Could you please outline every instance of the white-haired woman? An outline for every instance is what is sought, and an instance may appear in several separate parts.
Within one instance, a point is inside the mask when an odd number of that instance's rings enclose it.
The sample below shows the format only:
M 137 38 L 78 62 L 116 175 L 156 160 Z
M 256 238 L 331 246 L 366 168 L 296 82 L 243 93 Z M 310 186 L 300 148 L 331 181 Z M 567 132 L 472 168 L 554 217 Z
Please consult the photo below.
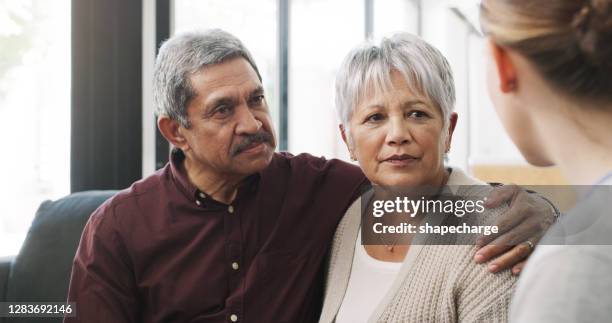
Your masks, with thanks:
M 490 187 L 457 169 L 446 168 L 443 156 L 449 151 L 457 117 L 453 110 L 455 99 L 453 79 L 449 65 L 441 53 L 418 37 L 403 33 L 385 39 L 379 44 L 367 43 L 351 51 L 345 59 L 336 80 L 336 105 L 341 118 L 341 134 L 353 159 L 357 161 L 372 184 L 376 186 L 430 186 L 479 185 L 485 193 Z M 381 322 L 506 322 L 508 306 L 516 279 L 508 269 L 494 275 L 489 272 L 486 266 L 472 261 L 477 248 L 469 244 L 444 245 L 408 244 L 399 245 L 390 240 L 370 245 L 361 245 L 361 203 L 368 200 L 361 198 L 347 211 L 336 232 L 331 252 L 323 310 L 320 322 L 352 323 L 370 321 Z M 492 217 L 504 211 L 503 207 L 487 211 Z M 459 190 L 456 195 L 469 194 Z

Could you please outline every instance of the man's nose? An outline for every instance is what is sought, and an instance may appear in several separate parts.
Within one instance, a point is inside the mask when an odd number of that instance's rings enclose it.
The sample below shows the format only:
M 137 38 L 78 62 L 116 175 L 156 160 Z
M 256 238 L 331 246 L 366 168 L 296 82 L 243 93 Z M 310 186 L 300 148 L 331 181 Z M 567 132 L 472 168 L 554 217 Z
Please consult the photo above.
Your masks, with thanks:
M 238 123 L 236 129 L 237 134 L 253 134 L 258 132 L 261 128 L 263 124 L 253 113 L 246 105 L 244 105 L 238 109 Z
M 388 126 L 388 130 L 386 142 L 392 146 L 403 145 L 409 143 L 412 139 L 408 125 L 400 118 L 390 118 Z

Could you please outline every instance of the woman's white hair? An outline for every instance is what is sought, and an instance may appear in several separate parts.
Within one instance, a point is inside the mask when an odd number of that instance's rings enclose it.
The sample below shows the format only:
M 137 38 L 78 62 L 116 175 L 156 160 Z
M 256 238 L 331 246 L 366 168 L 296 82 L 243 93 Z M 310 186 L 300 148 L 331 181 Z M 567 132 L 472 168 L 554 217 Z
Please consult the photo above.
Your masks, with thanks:
M 444 56 L 435 48 L 417 36 L 407 33 L 398 33 L 387 38 L 383 38 L 378 45 L 372 41 L 367 41 L 352 50 L 345 58 L 337 75 L 335 86 L 335 104 L 342 124 L 347 128 L 354 109 L 367 94 L 385 92 L 392 87 L 391 73 L 394 69 L 403 75 L 411 91 L 425 96 L 441 110 L 443 117 L 445 134 L 448 128 L 450 115 L 454 109 L 455 101 L 455 93 L 454 82 L 450 65 Z

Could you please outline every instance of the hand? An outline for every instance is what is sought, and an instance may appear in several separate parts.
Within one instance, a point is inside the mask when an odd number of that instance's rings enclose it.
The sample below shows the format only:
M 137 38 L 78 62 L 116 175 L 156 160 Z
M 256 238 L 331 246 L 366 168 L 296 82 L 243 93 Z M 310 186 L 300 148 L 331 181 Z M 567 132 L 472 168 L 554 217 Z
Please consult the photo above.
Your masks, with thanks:
M 495 258 L 488 266 L 490 272 L 494 273 L 512 267 L 512 273 L 516 275 L 520 273 L 533 249 L 550 226 L 554 223 L 556 214 L 549 202 L 536 194 L 529 193 L 517 185 L 505 185 L 494 188 L 484 205 L 488 208 L 495 208 L 509 201 L 509 209 L 495 222 L 499 229 L 497 234 L 480 237 L 476 244 L 479 248 L 474 257 L 476 263 L 483 263 Z

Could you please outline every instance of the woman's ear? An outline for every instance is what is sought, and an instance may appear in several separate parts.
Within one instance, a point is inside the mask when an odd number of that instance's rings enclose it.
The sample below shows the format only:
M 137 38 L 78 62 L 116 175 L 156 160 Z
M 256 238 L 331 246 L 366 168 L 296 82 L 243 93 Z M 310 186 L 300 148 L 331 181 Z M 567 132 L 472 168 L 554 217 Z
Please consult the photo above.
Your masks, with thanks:
M 346 130 L 343 124 L 340 124 L 339 127 L 341 137 L 347 148 L 349 152 L 351 160 L 355 161 L 357 160 L 355 156 L 349 140 L 348 141 L 348 136 L 346 132 Z
M 178 122 L 166 116 L 159 116 L 157 122 L 158 128 L 162 135 L 175 147 L 179 148 L 184 151 L 189 150 L 189 145 L 183 133 L 184 128 L 182 128 Z
M 499 82 L 501 93 L 508 93 L 512 92 L 516 90 L 518 86 L 518 81 L 517 76 L 516 69 L 507 49 L 497 44 L 491 40 L 488 41 L 488 46 L 496 68 L 500 83 Z
M 453 134 L 458 120 L 458 115 L 456 112 L 452 112 L 449 119 L 449 124 L 447 136 L 445 145 L 445 151 L 447 154 L 450 150 L 452 139 Z

